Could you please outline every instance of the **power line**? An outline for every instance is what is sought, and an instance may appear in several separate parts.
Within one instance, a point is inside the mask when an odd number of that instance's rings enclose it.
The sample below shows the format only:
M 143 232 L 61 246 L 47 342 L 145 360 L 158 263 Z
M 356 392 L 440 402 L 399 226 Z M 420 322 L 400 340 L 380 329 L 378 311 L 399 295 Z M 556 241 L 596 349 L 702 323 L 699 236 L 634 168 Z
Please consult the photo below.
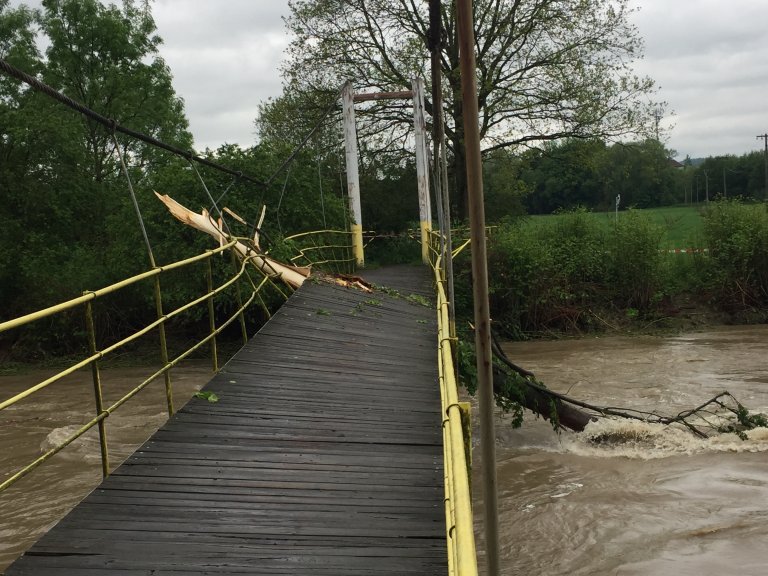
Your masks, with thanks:
M 189 161 L 193 161 L 250 182 L 264 188 L 270 185 L 280 173 L 288 167 L 296 158 L 298 154 L 307 144 L 311 138 L 319 129 L 325 120 L 336 108 L 336 99 L 341 92 L 341 88 L 337 91 L 336 98 L 330 102 L 319 119 L 294 150 L 266 180 L 258 179 L 195 154 L 191 151 L 182 149 L 159 140 L 153 137 L 120 125 L 117 121 L 106 117 L 65 95 L 34 77 L 12 65 L 4 59 L 0 59 L 0 70 L 9 76 L 21 81 L 38 91 L 74 110 L 101 124 L 110 130 L 112 134 L 119 132 L 146 143 L 168 151 Z M 251 236 L 256 230 L 255 224 L 251 232 Z
M 34 77 L 15 67 L 3 59 L 0 59 L 0 71 L 23 82 L 27 85 L 108 128 L 112 133 L 119 132 L 146 143 L 165 150 L 188 160 L 193 160 L 201 164 L 248 181 L 259 186 L 267 186 L 266 182 L 242 173 L 197 155 L 192 152 L 164 142 L 153 137 L 120 125 L 116 120 L 108 118 L 65 95 Z

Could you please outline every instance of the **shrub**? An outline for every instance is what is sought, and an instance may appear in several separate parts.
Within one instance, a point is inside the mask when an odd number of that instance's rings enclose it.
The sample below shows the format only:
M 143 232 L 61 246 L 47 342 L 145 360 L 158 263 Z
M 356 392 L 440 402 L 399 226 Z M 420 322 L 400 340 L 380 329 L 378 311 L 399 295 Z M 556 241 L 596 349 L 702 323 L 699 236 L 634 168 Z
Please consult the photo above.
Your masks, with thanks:
M 634 210 L 630 210 L 621 214 L 609 238 L 610 270 L 609 276 L 614 296 L 614 302 L 619 306 L 625 308 L 633 308 L 643 312 L 648 311 L 657 297 L 662 286 L 663 276 L 662 256 L 660 249 L 663 230 L 649 219 L 647 215 Z
M 716 303 L 724 309 L 734 313 L 745 312 L 768 305 L 768 213 L 763 205 L 746 204 L 738 200 L 724 200 L 711 203 L 704 213 L 704 234 L 710 250 L 709 285 Z

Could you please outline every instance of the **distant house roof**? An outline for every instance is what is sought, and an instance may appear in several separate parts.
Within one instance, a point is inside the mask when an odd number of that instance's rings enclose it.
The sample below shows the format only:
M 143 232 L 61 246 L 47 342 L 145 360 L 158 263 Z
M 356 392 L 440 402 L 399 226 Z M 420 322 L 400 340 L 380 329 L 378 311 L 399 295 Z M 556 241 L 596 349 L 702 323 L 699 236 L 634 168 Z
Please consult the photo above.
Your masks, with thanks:
M 672 158 L 668 158 L 668 163 L 670 167 L 675 168 L 684 168 L 684 165 L 681 163 Z

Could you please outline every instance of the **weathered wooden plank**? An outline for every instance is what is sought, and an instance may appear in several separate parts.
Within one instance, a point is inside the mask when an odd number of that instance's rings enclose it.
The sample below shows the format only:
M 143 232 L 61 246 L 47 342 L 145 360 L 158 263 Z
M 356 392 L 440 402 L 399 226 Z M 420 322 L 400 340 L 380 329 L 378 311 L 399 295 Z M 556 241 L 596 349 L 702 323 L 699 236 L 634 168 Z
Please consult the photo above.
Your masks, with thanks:
M 381 575 L 446 573 L 443 508 L 442 455 L 433 310 L 406 300 L 406 294 L 431 295 L 428 272 L 420 267 L 396 269 L 389 280 L 383 271 L 374 273 L 374 283 L 393 287 L 400 295 L 368 294 L 328 284 L 307 282 L 270 321 L 206 386 L 221 398 L 215 405 L 195 398 L 7 571 L 7 576 L 53 574 L 61 576 L 223 574 Z

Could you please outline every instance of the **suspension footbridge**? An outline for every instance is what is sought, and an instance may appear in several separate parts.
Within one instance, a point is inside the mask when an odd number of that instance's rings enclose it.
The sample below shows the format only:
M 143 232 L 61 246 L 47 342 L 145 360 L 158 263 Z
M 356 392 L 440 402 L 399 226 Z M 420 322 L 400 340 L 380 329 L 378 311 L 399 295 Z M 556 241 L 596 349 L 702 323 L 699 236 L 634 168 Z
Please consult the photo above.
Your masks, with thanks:
M 410 267 L 370 274 L 393 289 L 369 293 L 324 282 L 306 282 L 271 319 L 213 378 L 204 389 L 219 395 L 216 404 L 197 397 L 180 409 L 132 456 L 108 476 L 106 480 L 6 571 L 6 576 L 40 574 L 447 574 L 444 474 L 434 307 L 424 305 L 432 296 L 427 268 Z
M 108 346 L 59 373 L 92 366 L 97 416 L 66 440 L 3 482 L 1 490 L 19 481 L 91 428 L 99 427 L 105 481 L 5 571 L 6 576 L 41 574 L 424 574 L 473 573 L 475 561 L 464 439 L 452 365 L 445 296 L 439 271 L 418 265 L 373 270 L 363 274 L 373 287 L 362 281 L 342 281 L 321 275 L 307 280 L 216 374 L 200 395 L 176 411 L 169 386 L 170 420 L 118 468 L 110 469 L 106 418 L 145 387 L 168 379 L 181 354 L 109 407 L 101 399 L 98 366 Z M 126 286 L 113 286 L 0 326 L 8 329 L 80 306 L 91 314 L 92 301 Z M 14 404 L 57 381 L 58 374 L 0 404 L 1 409 Z M 222 294 L 215 286 L 197 304 Z M 201 341 L 214 342 L 221 325 Z M 256 294 L 269 283 L 251 283 Z M 163 314 L 160 327 L 176 310 Z M 206 400 L 213 393 L 219 401 Z
M 451 243 L 446 167 L 442 120 L 434 120 L 434 190 L 440 230 L 432 230 L 423 81 L 416 78 L 410 91 L 364 96 L 413 99 L 422 266 L 363 271 L 364 280 L 320 272 L 347 272 L 364 264 L 353 102 L 362 100 L 347 83 L 342 91 L 350 223 L 345 229 L 303 233 L 281 239 L 280 250 L 290 261 L 279 262 L 260 247 L 261 221 L 250 224 L 218 204 L 230 187 L 215 201 L 196 165 L 216 170 L 264 189 L 292 162 L 307 139 L 264 181 L 129 129 L 51 88 L 1 59 L 1 71 L 106 128 L 116 171 L 125 177 L 150 262 L 150 269 L 110 285 L 0 323 L 0 336 L 17 335 L 35 323 L 59 321 L 77 335 L 79 355 L 60 371 L 9 397 L 0 396 L 0 415 L 72 376 L 93 380 L 93 406 L 84 407 L 81 422 L 66 437 L 25 464 L 0 473 L 0 496 L 88 433 L 98 436 L 103 482 L 6 569 L 5 576 L 37 575 L 308 574 L 324 575 L 477 574 L 469 479 L 467 424 L 458 395 L 454 364 L 455 329 L 452 315 Z M 137 197 L 118 133 L 183 158 L 201 185 L 211 212 L 193 213 L 169 198 L 166 204 L 176 218 L 215 237 L 220 246 L 166 265 L 156 260 Z M 169 421 L 119 467 L 110 460 L 109 417 L 147 387 L 164 387 Z M 160 364 L 123 396 L 106 399 L 101 382 L 103 363 L 147 338 L 158 338 Z M 195 399 L 174 398 L 173 371 L 181 362 L 209 348 L 215 376 Z M 104 334 L 98 321 L 106 302 L 119 303 L 121 297 L 151 305 L 144 326 Z M 176 323 L 190 315 L 198 326 L 208 321 L 207 333 L 177 351 L 168 339 Z M 219 361 L 222 332 L 240 324 L 243 347 L 222 368 Z M 250 229 L 238 237 L 226 223 L 225 213 Z M 254 315 L 269 318 L 254 337 L 247 334 Z M 185 288 L 169 294 L 167 284 L 181 279 Z M 204 278 L 205 287 L 193 296 L 192 280 Z M 275 300 L 286 300 L 275 312 Z

